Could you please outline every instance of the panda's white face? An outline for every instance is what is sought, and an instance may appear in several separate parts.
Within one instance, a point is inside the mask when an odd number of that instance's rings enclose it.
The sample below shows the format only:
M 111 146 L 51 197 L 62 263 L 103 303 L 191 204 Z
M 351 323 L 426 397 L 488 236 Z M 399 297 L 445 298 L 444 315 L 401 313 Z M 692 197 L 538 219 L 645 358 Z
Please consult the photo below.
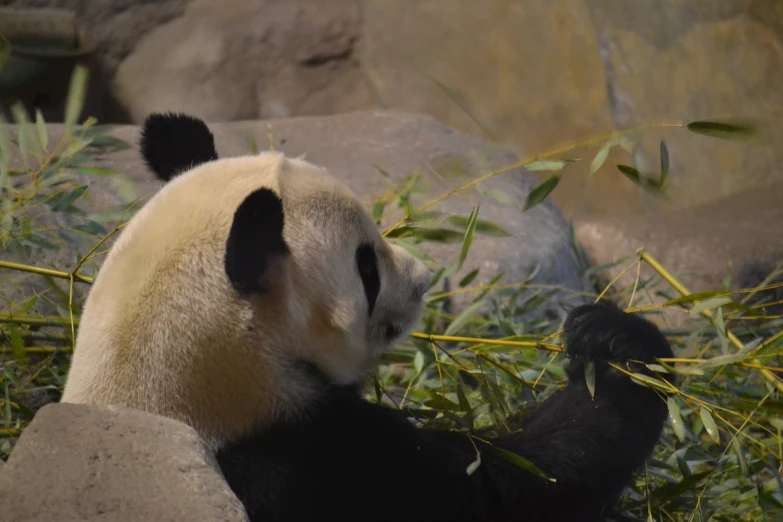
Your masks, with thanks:
M 421 313 L 422 299 L 431 278 L 425 266 L 405 251 L 384 241 L 366 210 L 351 191 L 321 168 L 274 153 L 217 160 L 211 136 L 201 122 L 181 117 L 159 117 L 146 123 L 142 149 L 154 172 L 169 181 L 123 229 L 91 289 L 80 322 L 75 352 L 62 401 L 119 404 L 176 418 L 194 426 L 213 448 L 280 415 L 295 414 L 302 405 L 313 399 L 313 384 L 298 362 L 314 364 L 332 383 L 345 384 L 364 379 L 380 354 L 414 326 Z
M 430 275 L 425 266 L 403 249 L 384 240 L 366 210 L 350 191 L 324 171 L 306 163 L 286 159 L 278 180 L 285 216 L 284 238 L 291 252 L 292 269 L 290 275 L 299 311 L 291 315 L 300 320 L 301 332 L 307 332 L 305 347 L 310 353 L 308 357 L 330 376 L 335 383 L 346 384 L 364 376 L 377 362 L 377 357 L 414 326 L 421 313 L 422 299 L 429 285 Z

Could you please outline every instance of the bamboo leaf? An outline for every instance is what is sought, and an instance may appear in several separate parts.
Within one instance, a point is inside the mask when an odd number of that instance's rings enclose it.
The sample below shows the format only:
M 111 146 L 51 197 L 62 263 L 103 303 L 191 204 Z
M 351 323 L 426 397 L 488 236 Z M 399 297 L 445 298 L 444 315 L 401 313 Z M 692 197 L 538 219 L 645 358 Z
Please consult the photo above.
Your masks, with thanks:
M 584 369 L 586 384 L 591 397 L 594 399 L 595 391 L 595 360 L 588 360 L 584 365 Z
M 737 456 L 737 458 L 740 468 L 741 472 L 744 477 L 750 477 L 749 467 L 742 450 L 742 447 L 737 437 L 736 436 L 732 438 L 732 448 Z
M 416 373 L 416 374 L 420 374 L 422 372 L 424 365 L 424 357 L 421 351 L 417 351 L 414 357 L 414 369 Z
M 538 205 L 556 188 L 560 181 L 561 174 L 554 174 L 542 182 L 529 193 L 524 203 L 522 211 L 526 211 Z
M 463 243 L 458 262 L 457 271 L 461 269 L 466 259 L 475 234 L 476 222 L 479 210 L 479 206 L 477 206 L 471 214 L 466 228 Z
M 667 400 L 668 409 L 673 429 L 676 435 L 681 442 L 685 441 L 684 423 L 678 406 L 673 397 L 669 397 Z
M 731 298 L 727 296 L 723 296 L 705 300 L 698 303 L 693 306 L 690 311 L 692 315 L 696 315 L 700 313 L 705 311 L 714 309 L 733 302 Z
M 605 162 L 611 149 L 614 145 L 611 140 L 604 143 L 597 153 L 591 162 L 590 167 L 590 175 L 592 175 L 600 169 Z
M 561 160 L 551 161 L 538 160 L 524 165 L 524 168 L 529 171 L 557 171 L 562 170 L 569 166 L 570 162 Z
M 461 288 L 463 288 L 470 284 L 477 276 L 480 270 L 477 268 L 468 273 L 468 274 L 459 281 L 458 286 Z
M 702 407 L 700 410 L 700 416 L 706 430 L 709 435 L 716 444 L 720 444 L 720 440 L 718 428 L 711 414 L 706 408 Z
M 399 246 L 404 249 L 413 256 L 423 261 L 432 262 L 433 260 L 424 250 L 408 241 L 399 239 L 391 241 L 395 244 Z
M 89 70 L 85 65 L 77 64 L 74 68 L 71 78 L 66 104 L 64 123 L 69 132 L 77 122 L 82 113 L 86 96 L 87 85 L 89 77 Z
M 475 461 L 468 465 L 466 469 L 467 475 L 472 475 L 478 468 L 481 464 L 481 453 L 477 452 L 477 456 Z
M 754 125 L 746 124 L 740 124 L 712 121 L 696 121 L 687 124 L 687 129 L 695 133 L 721 139 L 732 140 L 743 140 L 753 137 L 757 133 L 757 129 Z
M 556 480 L 548 477 L 531 462 L 528 460 L 514 453 L 498 447 L 493 447 L 493 450 L 501 457 L 519 467 L 551 482 L 556 482 Z
M 48 134 L 44 120 L 43 116 L 39 109 L 36 109 L 36 126 L 38 134 L 38 140 L 43 150 L 46 150 L 48 146 Z
M 464 326 L 486 306 L 484 301 L 478 301 L 465 308 L 451 323 L 445 330 L 444 335 L 449 336 L 457 332 Z
M 27 359 L 26 354 L 24 350 L 24 345 L 23 340 L 20 333 L 20 328 L 15 327 L 11 329 L 11 336 L 10 340 L 14 357 L 19 361 L 24 361 Z
M 661 173 L 660 182 L 660 186 L 663 186 L 668 176 L 669 170 L 669 156 L 668 149 L 664 141 L 660 141 L 660 146 Z
M 509 237 L 512 235 L 500 226 L 488 221 L 477 219 L 476 221 L 475 228 L 476 232 L 487 235 L 501 237 Z M 470 219 L 463 216 L 450 216 L 445 220 L 449 223 L 465 230 L 469 224 Z

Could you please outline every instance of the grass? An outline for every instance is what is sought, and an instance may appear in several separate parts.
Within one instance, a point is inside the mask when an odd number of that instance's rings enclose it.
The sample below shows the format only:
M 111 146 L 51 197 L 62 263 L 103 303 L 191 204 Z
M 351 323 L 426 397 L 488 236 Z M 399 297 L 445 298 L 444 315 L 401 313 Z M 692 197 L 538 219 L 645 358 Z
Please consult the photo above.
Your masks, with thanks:
M 730 278 L 712 292 L 693 294 L 648 252 L 629 253 L 629 260 L 587 270 L 583 291 L 563 289 L 534 273 L 524 281 L 507 281 L 500 275 L 481 285 L 477 269 L 466 273 L 463 266 L 476 234 L 505 235 L 501 226 L 481 220 L 479 207 L 467 216 L 445 216 L 431 210 L 434 204 L 463 189 L 482 188 L 480 182 L 520 166 L 551 173 L 518 207 L 525 212 L 545 200 L 573 160 L 562 158 L 577 149 L 597 147 L 590 170 L 602 169 L 611 147 L 632 148 L 635 137 L 648 128 L 669 126 L 720 138 L 747 136 L 749 128 L 710 122 L 668 122 L 567 143 L 472 180 L 415 208 L 411 201 L 420 188 L 416 174 L 390 186 L 390 191 L 373 203 L 371 211 L 379 224 L 387 221 L 390 208 L 405 215 L 384 231 L 385 236 L 431 264 L 421 245 L 433 241 L 460 243 L 460 253 L 451 265 L 433 267 L 436 273 L 419 330 L 387 356 L 373 377 L 368 399 L 405 409 L 420 422 L 461 429 L 503 425 L 516 416 L 523 415 L 556 391 L 565 381 L 560 331 L 569 292 L 589 301 L 608 296 L 635 312 L 650 315 L 662 325 L 678 357 L 652 365 L 656 378 L 634 376 L 639 384 L 669 390 L 670 420 L 653 458 L 623 497 L 621 520 L 689 521 L 768 520 L 783 517 L 783 485 L 779 469 L 783 460 L 783 366 L 779 353 L 783 345 L 782 303 L 763 299 L 781 287 L 775 273 L 754 288 L 730 290 Z M 0 244 L 13 260 L 2 260 L 4 310 L 0 315 L 0 458 L 6 459 L 14 443 L 42 404 L 59 399 L 66 376 L 83 299 L 98 270 L 95 260 L 105 253 L 114 235 L 140 206 L 120 173 L 90 167 L 95 158 L 126 146 L 90 119 L 78 126 L 83 77 L 75 76 L 67 133 L 61 142 L 50 144 L 48 130 L 39 113 L 33 122 L 15 108 L 16 133 L 0 122 Z M 91 214 L 78 207 L 89 188 L 78 183 L 72 173 L 115 178 L 125 206 L 107 214 Z M 653 194 L 665 194 L 669 163 L 667 145 L 660 143 L 661 170 L 653 175 L 623 164 L 617 167 L 620 174 Z M 64 251 L 77 257 L 66 265 L 41 269 L 41 260 Z M 669 328 L 663 310 L 686 317 L 679 329 Z M 609 269 L 633 275 L 631 284 L 619 286 L 619 278 L 608 280 Z M 458 295 L 469 296 L 469 304 L 455 314 L 451 302 Z M 671 372 L 682 376 L 677 388 L 666 383 Z M 560 310 L 559 314 L 541 313 L 544 309 Z M 485 190 L 484 195 L 503 197 Z

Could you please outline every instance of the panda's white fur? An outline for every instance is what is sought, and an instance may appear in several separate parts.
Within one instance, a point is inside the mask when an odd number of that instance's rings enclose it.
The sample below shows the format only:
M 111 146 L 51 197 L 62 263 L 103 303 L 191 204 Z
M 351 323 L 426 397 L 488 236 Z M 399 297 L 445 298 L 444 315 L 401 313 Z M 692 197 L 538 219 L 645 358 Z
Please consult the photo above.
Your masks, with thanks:
M 229 437 L 236 437 L 293 412 L 313 398 L 311 382 L 288 364 L 292 356 L 313 363 L 335 383 L 347 384 L 365 377 L 383 350 L 415 324 L 430 277 L 426 267 L 402 249 L 385 241 L 356 196 L 325 170 L 273 151 L 257 155 L 220 159 L 204 163 L 172 179 L 125 225 L 92 287 L 83 310 L 73 359 L 62 402 L 119 404 L 179 419 L 195 427 L 214 450 Z M 269 291 L 261 297 L 238 295 L 223 269 L 226 242 L 235 212 L 247 195 L 262 187 L 272 189 L 284 203 L 284 238 L 291 256 L 274 262 L 265 272 Z M 368 303 L 356 268 L 355 253 L 360 241 L 374 244 L 381 284 L 373 315 L 368 314 Z

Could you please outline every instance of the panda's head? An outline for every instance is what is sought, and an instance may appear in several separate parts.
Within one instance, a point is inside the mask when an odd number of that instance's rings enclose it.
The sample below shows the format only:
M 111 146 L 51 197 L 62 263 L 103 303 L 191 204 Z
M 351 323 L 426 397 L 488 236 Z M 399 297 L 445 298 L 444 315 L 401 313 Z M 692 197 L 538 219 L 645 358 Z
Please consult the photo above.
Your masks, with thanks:
M 143 127 L 141 145 L 143 157 L 153 172 L 167 183 L 129 222 L 112 248 L 90 292 L 81 319 L 74 357 L 63 401 L 118 403 L 178 418 L 195 426 L 210 442 L 218 443 L 248 430 L 257 420 L 292 412 L 312 398 L 312 386 L 300 362 L 315 366 L 333 384 L 351 384 L 365 377 L 381 353 L 412 328 L 420 316 L 423 296 L 431 281 L 427 268 L 404 250 L 385 241 L 353 192 L 322 169 L 277 153 L 218 159 L 211 133 L 202 121 L 179 114 L 149 116 Z

